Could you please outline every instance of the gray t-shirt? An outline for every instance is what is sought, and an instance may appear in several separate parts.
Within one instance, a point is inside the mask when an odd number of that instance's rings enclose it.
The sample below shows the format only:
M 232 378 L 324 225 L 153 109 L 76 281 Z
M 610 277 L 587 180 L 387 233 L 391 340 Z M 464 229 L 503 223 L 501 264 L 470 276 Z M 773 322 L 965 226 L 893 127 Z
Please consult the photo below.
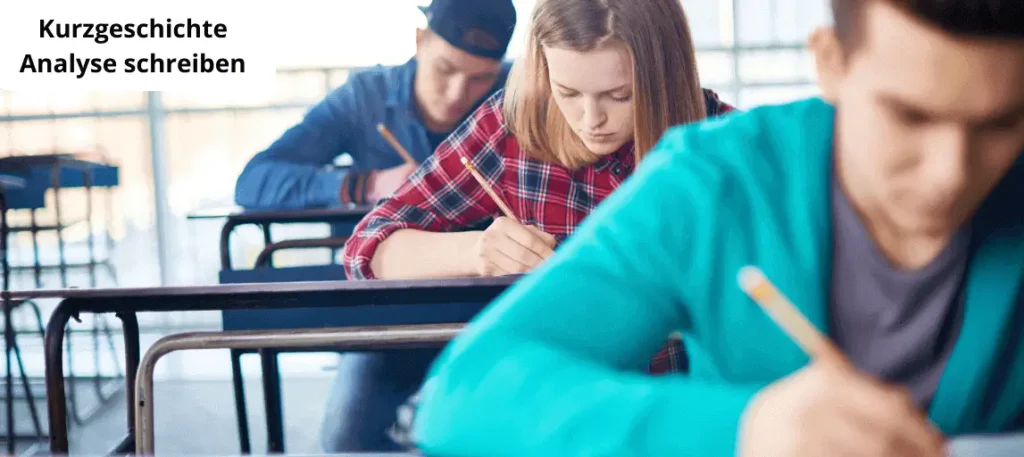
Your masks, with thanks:
M 963 287 L 970 251 L 970 232 L 968 228 L 961 229 L 939 255 L 923 268 L 912 270 L 901 270 L 892 266 L 871 238 L 858 214 L 837 183 L 833 188 L 834 256 L 830 316 L 831 333 L 839 346 L 859 369 L 878 378 L 908 386 L 918 406 L 926 410 L 929 405 L 952 349 L 960 328 L 964 300 Z

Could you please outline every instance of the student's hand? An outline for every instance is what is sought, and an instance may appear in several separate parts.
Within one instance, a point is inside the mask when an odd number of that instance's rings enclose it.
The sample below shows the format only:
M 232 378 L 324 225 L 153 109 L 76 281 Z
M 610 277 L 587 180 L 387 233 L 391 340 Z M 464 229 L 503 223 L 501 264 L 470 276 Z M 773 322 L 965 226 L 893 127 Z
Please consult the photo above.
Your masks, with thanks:
M 815 362 L 808 367 L 767 387 L 748 405 L 741 423 L 738 446 L 740 457 L 809 457 L 832 456 L 867 457 L 946 457 L 944 439 L 915 405 L 907 391 L 874 380 L 849 368 Z
M 532 226 L 525 226 L 507 217 L 498 217 L 478 238 L 473 253 L 472 261 L 478 274 L 482 276 L 496 276 L 527 273 L 552 255 L 557 242 L 554 237 Z
M 375 171 L 371 173 L 369 178 L 367 199 L 371 204 L 390 196 L 400 187 L 407 182 L 408 178 L 420 167 L 416 165 L 404 164 L 399 166 L 388 169 Z

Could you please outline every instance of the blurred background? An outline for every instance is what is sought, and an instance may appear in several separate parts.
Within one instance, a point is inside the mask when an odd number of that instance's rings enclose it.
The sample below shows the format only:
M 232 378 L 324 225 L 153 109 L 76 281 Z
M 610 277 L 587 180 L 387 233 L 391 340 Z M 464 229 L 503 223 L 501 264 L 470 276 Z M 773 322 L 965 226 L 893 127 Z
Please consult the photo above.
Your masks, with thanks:
M 208 209 L 232 206 L 235 180 L 250 158 L 299 121 L 308 108 L 345 81 L 352 70 L 377 64 L 402 64 L 414 53 L 414 30 L 426 22 L 416 7 L 429 4 L 429 0 L 336 0 L 336 28 L 318 31 L 315 43 L 280 53 L 274 89 L 259 93 L 223 91 L 217 93 L 150 92 L 124 93 L 62 92 L 59 87 L 46 92 L 0 92 L 0 156 L 85 152 L 119 167 L 118 185 L 94 190 L 90 230 L 84 189 L 64 189 L 60 193 L 61 221 L 76 221 L 63 230 L 62 241 L 52 232 L 39 232 L 34 243 L 30 232 L 19 232 L 10 237 L 10 261 L 14 266 L 32 266 L 36 248 L 43 264 L 56 264 L 60 241 L 69 263 L 88 261 L 90 231 L 96 241 L 93 255 L 107 265 L 96 278 L 99 286 L 140 286 L 217 284 L 220 264 L 217 246 L 223 221 L 214 219 L 190 219 L 187 215 Z M 804 42 L 812 28 L 828 22 L 827 0 L 683 0 L 699 52 L 698 60 L 703 85 L 742 110 L 816 94 L 812 63 Z M 326 396 L 333 356 L 327 354 L 296 354 L 282 356 L 290 452 L 314 450 L 323 400 L 289 400 L 288 389 L 322 392 Z M 158 367 L 158 380 L 189 380 L 182 389 L 210 389 L 227 395 L 213 404 L 196 405 L 197 411 L 231 410 L 227 351 L 197 352 L 165 358 Z M 82 450 L 102 452 L 123 430 L 123 398 L 103 407 L 91 424 L 71 434 Z M 220 313 L 140 315 L 143 348 L 164 334 L 185 329 L 220 329 Z M 74 334 L 74 371 L 78 376 L 115 375 L 119 369 L 111 351 L 95 350 L 94 338 L 89 333 Z M 257 228 L 241 227 L 232 240 L 233 262 L 250 265 L 262 246 L 262 233 Z M 33 377 L 42 377 L 42 338 L 19 337 L 27 373 Z M 62 287 L 62 280 L 49 272 L 37 284 L 31 269 L 15 272 L 11 289 Z M 274 32 L 299 43 L 310 31 L 302 23 L 302 14 L 315 18 L 321 11 L 291 11 L 289 14 L 300 19 L 283 23 Z M 277 266 L 322 263 L 329 259 L 329 252 L 284 253 L 274 258 Z M 516 0 L 520 20 L 510 53 L 512 59 L 522 51 L 524 29 L 535 0 Z M 275 231 L 275 237 L 328 235 L 326 225 L 291 226 Z M 230 412 L 215 418 L 230 453 L 235 429 Z M 39 224 L 53 223 L 56 192 L 47 192 L 45 207 L 35 212 Z M 259 451 L 261 419 L 258 405 L 251 407 L 254 451 Z M 90 287 L 93 279 L 81 272 L 68 274 L 67 286 Z M 247 380 L 259 381 L 258 359 L 243 359 Z M 112 318 L 99 324 L 86 317 L 74 327 L 91 328 L 95 324 L 116 329 L 120 322 Z M 23 211 L 11 211 L 11 224 L 30 225 L 30 214 Z M 33 318 L 29 315 L 15 315 L 19 328 L 33 328 Z M 94 441 L 75 438 L 92 429 Z M 41 303 L 44 320 L 54 303 Z M 115 411 L 110 420 L 104 419 L 102 409 Z M 109 341 L 120 351 L 120 338 Z M 31 429 L 25 420 L 18 428 Z M 184 427 L 173 432 L 183 437 Z

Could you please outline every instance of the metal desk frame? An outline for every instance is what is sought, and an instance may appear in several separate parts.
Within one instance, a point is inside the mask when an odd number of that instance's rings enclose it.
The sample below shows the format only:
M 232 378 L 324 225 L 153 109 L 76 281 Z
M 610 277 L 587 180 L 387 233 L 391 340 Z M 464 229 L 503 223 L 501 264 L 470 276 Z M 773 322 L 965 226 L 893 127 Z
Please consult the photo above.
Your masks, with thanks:
M 136 455 L 154 455 L 155 449 L 153 377 L 156 365 L 161 357 L 175 351 L 202 349 L 293 349 L 319 347 L 352 350 L 368 350 L 441 347 L 454 337 L 463 328 L 463 324 L 444 324 L 386 327 L 359 327 L 287 330 L 208 332 L 195 332 L 170 335 L 159 340 L 150 348 L 142 359 L 137 376 L 135 388 L 136 395 L 135 414 Z
M 271 233 L 271 225 L 322 223 L 333 224 L 356 224 L 371 210 L 371 206 L 350 205 L 336 208 L 316 208 L 289 210 L 244 210 L 238 207 L 218 208 L 194 212 L 187 217 L 191 220 L 208 219 L 225 219 L 220 238 L 221 271 L 232 271 L 230 239 L 236 227 L 247 225 L 257 225 L 263 230 L 264 246 L 254 263 L 256 268 L 272 268 L 272 257 L 275 252 L 293 249 L 328 248 L 335 252 L 343 247 L 348 237 L 331 237 L 311 239 L 292 239 L 273 241 Z M 241 368 L 241 356 L 249 352 L 257 352 L 260 356 L 268 446 L 270 452 L 284 452 L 284 429 L 280 389 L 280 380 L 277 356 L 282 351 L 274 350 L 253 351 L 248 349 L 232 348 L 230 354 L 232 369 L 232 379 L 241 453 L 246 454 L 252 450 Z
M 412 305 L 491 301 L 517 280 L 518 275 L 494 278 L 463 278 L 442 280 L 302 282 L 159 288 L 68 290 L 36 290 L 20 292 L 2 292 L 3 299 L 22 300 L 44 298 L 62 298 L 49 320 L 45 339 L 47 400 L 51 453 L 68 454 L 68 425 L 62 349 L 67 323 L 81 313 L 113 313 L 123 321 L 122 329 L 125 343 L 126 384 L 133 387 L 140 360 L 139 334 L 136 313 L 145 312 L 208 311 L 235 309 L 291 309 L 347 306 Z M 126 392 L 128 434 L 112 452 L 117 454 L 130 453 L 134 447 L 134 390 L 129 388 Z

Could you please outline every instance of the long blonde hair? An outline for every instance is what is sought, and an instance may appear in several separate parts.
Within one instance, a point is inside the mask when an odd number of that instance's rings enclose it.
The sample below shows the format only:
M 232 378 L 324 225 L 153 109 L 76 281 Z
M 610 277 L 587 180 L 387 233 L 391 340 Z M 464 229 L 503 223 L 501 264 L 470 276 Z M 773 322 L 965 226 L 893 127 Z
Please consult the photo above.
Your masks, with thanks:
M 633 65 L 634 128 L 635 155 L 638 162 L 650 150 L 669 127 L 706 118 L 706 108 L 696 66 L 695 52 L 687 20 L 679 0 L 539 0 L 532 14 L 525 55 L 515 63 L 507 83 L 503 111 L 507 126 L 522 148 L 537 158 L 575 168 L 593 162 L 594 156 L 570 128 L 553 99 L 543 46 L 587 52 L 614 41 L 623 44 L 628 51 Z

